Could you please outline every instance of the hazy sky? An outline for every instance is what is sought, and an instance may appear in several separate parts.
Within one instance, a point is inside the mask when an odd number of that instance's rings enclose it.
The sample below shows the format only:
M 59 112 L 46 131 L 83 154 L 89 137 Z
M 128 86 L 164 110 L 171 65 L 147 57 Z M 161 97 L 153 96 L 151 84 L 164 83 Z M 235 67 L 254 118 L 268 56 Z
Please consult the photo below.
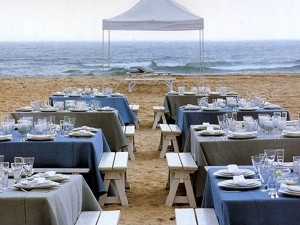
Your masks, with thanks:
M 64 40 L 71 41 L 75 40 L 102 41 L 102 19 L 107 19 L 118 15 L 126 11 L 140 0 L 0 0 L 0 41 L 55 41 Z M 205 40 L 216 40 L 291 39 L 300 39 L 300 0 L 175 0 L 184 6 L 194 13 L 204 18 L 204 32 Z M 169 39 L 198 40 L 198 31 L 166 32 L 156 32 L 136 31 L 111 31 L 111 40 L 145 40 Z

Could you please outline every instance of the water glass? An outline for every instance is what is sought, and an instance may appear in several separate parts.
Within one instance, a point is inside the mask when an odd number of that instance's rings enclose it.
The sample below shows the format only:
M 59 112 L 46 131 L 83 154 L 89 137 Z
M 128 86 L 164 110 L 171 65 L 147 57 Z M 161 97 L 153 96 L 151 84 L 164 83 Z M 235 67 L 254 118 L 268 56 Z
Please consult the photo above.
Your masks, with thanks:
M 264 152 L 267 162 L 267 166 L 270 168 L 271 168 L 275 160 L 276 152 L 276 150 L 274 149 L 265 149 Z
M 264 157 L 263 155 L 254 155 L 252 156 L 251 157 L 252 165 L 253 165 L 256 175 L 257 179 L 259 176 L 260 165 L 263 161 Z
M 178 89 L 178 93 L 181 95 L 183 95 L 185 91 L 185 86 L 179 86 Z
M 4 162 L 4 155 L 0 155 L 0 163 Z
M 300 162 L 300 156 L 293 156 L 293 172 L 299 176 L 299 163 L 297 162 Z
M 11 167 L 13 171 L 14 178 L 14 182 L 15 184 L 20 182 L 21 180 L 23 169 L 23 163 L 11 163 Z
M 32 173 L 33 173 L 34 157 L 23 157 L 23 169 L 26 175 L 26 177 L 31 177 Z
M 1 171 L 1 175 L 3 183 L 3 189 L 7 189 L 8 187 L 8 182 L 9 166 L 9 162 L 2 162 L 1 165 L 2 170 Z
M 281 169 L 283 168 L 284 158 L 284 149 L 278 149 L 276 150 L 277 160 L 277 165 L 278 169 L 282 170 Z

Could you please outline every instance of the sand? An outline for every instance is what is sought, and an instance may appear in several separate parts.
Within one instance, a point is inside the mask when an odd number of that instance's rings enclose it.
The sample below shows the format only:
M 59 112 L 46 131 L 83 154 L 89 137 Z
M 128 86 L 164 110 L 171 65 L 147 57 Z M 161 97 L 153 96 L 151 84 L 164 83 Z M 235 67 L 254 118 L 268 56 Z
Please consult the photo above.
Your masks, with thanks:
M 174 209 L 178 207 L 188 207 L 188 205 L 175 205 L 172 207 L 166 206 L 165 203 L 168 192 L 165 188 L 168 174 L 168 171 L 165 159 L 159 159 L 159 152 L 157 149 L 160 138 L 160 133 L 159 129 L 152 130 L 153 114 L 152 105 L 163 105 L 164 96 L 168 89 L 165 85 L 159 82 L 147 82 L 139 83 L 133 88 L 133 92 L 129 93 L 127 83 L 124 79 L 128 76 L 90 77 L 74 77 L 54 78 L 0 78 L 0 88 L 2 95 L 0 102 L 0 116 L 8 115 L 18 107 L 29 105 L 31 101 L 39 99 L 46 100 L 54 91 L 62 91 L 64 87 L 71 86 L 85 88 L 83 87 L 100 88 L 111 87 L 116 92 L 124 93 L 132 104 L 140 104 L 140 109 L 138 115 L 141 128 L 136 130 L 135 141 L 137 150 L 135 162 L 129 160 L 127 174 L 130 187 L 126 192 L 129 202 L 129 206 L 111 205 L 105 205 L 102 210 L 112 210 L 117 209 L 121 210 L 120 225 L 151 224 L 175 225 L 174 213 Z M 300 93 L 298 90 L 300 82 L 300 74 L 268 74 L 260 75 L 254 74 L 248 75 L 205 75 L 205 86 L 210 86 L 213 91 L 219 86 L 227 86 L 229 91 L 234 91 L 239 93 L 245 98 L 252 98 L 258 96 L 265 98 L 267 101 L 280 105 L 288 110 L 292 118 L 295 119 L 300 111 Z M 189 89 L 193 86 L 200 86 L 204 80 L 197 76 L 177 76 L 173 75 L 176 79 L 174 86 L 174 91 L 179 86 L 185 86 Z

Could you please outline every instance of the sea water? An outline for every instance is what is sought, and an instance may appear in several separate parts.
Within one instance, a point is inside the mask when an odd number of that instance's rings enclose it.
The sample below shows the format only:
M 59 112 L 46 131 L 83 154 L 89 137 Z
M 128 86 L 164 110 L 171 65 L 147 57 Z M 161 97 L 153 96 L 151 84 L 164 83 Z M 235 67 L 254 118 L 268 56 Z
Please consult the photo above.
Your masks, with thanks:
M 108 60 L 107 45 L 105 45 L 105 50 L 102 55 L 102 45 L 101 41 L 97 42 L 0 42 L 0 77 L 73 76 L 87 76 L 120 75 L 125 74 L 129 68 L 140 66 L 148 66 L 156 72 L 169 72 L 175 74 L 217 74 L 221 75 L 230 74 L 273 73 L 300 73 L 300 41 L 294 40 L 286 41 L 280 40 L 278 41 L 221 41 L 223 42 L 204 41 L 204 60 L 203 71 L 200 65 L 200 46 L 198 41 L 128 41 L 124 42 L 116 41 L 111 41 L 109 58 Z

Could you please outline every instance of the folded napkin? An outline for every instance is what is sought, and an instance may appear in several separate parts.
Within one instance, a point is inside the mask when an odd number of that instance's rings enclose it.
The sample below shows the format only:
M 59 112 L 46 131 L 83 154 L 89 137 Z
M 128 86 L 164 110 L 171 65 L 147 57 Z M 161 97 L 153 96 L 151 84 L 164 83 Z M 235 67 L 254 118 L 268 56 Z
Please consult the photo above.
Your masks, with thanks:
M 296 192 L 300 192 L 300 186 L 288 185 L 287 185 L 283 183 L 280 184 L 280 189 L 285 189 Z
M 240 186 L 247 186 L 248 183 L 247 182 L 243 175 L 236 175 L 234 176 L 233 177 L 233 183 L 236 184 Z
M 21 184 L 26 185 L 29 187 L 34 187 L 38 185 L 43 183 L 47 183 L 49 181 L 45 181 L 47 180 L 43 177 L 39 177 L 41 178 L 35 178 L 32 180 L 25 180 L 21 182 Z
M 197 105 L 188 104 L 183 108 L 188 109 L 198 109 L 201 108 Z
M 230 135 L 240 137 L 238 136 L 245 137 L 253 137 L 257 136 L 257 131 L 249 132 L 236 132 L 228 131 L 229 136 Z
M 41 177 L 51 177 L 55 175 L 57 173 L 54 171 L 48 171 L 44 173 L 39 173 L 38 176 Z
M 234 175 L 240 175 L 241 173 L 241 171 L 239 170 L 237 165 L 235 164 L 229 164 L 227 167 L 228 172 L 233 174 Z

